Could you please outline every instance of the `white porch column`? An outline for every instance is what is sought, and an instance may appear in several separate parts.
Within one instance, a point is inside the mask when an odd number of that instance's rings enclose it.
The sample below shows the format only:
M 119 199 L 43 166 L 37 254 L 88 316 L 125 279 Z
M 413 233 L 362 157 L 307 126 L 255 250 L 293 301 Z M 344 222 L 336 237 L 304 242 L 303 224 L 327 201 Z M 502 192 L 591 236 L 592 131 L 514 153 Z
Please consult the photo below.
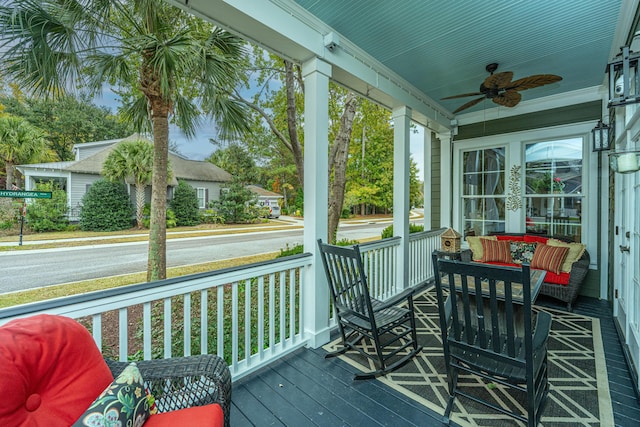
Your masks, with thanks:
M 403 106 L 394 109 L 392 114 L 394 125 L 394 169 L 393 222 L 394 235 L 402 238 L 396 266 L 397 270 L 396 284 L 400 289 L 408 286 L 409 243 L 408 239 L 409 233 L 409 202 L 410 146 L 410 128 L 411 108 Z
M 302 72 L 305 84 L 304 165 L 304 251 L 314 254 L 313 265 L 305 272 L 304 289 L 304 328 L 311 347 L 316 348 L 328 342 L 330 338 L 329 321 L 329 291 L 316 240 L 321 239 L 326 243 L 328 234 L 328 115 L 329 81 L 331 74 L 331 65 L 317 58 L 304 62 Z
M 440 224 L 441 227 L 454 227 L 453 220 L 453 197 L 452 174 L 453 167 L 452 148 L 452 137 L 451 133 L 438 134 L 441 146 L 441 201 Z
M 423 172 L 424 180 L 423 184 L 424 206 L 423 212 L 424 212 L 423 224 L 425 232 L 433 227 L 431 226 L 433 209 L 430 195 L 432 191 L 432 131 L 428 128 L 424 128 L 423 145 Z

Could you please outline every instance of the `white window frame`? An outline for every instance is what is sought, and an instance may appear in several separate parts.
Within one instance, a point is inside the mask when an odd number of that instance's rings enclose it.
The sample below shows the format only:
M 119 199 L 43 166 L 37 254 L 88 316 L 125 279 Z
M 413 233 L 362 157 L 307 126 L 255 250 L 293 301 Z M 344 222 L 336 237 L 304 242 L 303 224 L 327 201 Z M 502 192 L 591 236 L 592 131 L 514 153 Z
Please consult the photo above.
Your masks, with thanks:
M 593 122 L 582 123 L 503 134 L 458 141 L 454 141 L 452 154 L 453 172 L 453 194 L 459 196 L 453 199 L 453 227 L 458 230 L 463 230 L 462 173 L 463 169 L 462 158 L 465 151 L 485 149 L 505 146 L 505 170 L 508 190 L 508 181 L 511 168 L 515 165 L 521 165 L 521 193 L 522 207 L 514 211 L 506 209 L 505 216 L 505 229 L 509 232 L 525 232 L 526 210 L 524 204 L 525 145 L 532 143 L 551 140 L 559 140 L 578 137 L 583 139 L 583 153 L 582 176 L 584 199 L 582 210 L 583 219 L 582 224 L 582 242 L 586 244 L 591 257 L 591 268 L 596 268 L 597 262 L 597 233 L 588 233 L 587 230 L 595 230 L 597 225 L 597 172 L 597 156 L 592 153 L 591 146 L 590 132 L 594 125 Z
M 205 209 L 206 207 L 206 188 L 202 187 L 197 187 L 196 189 L 198 201 L 199 208 L 201 209 Z

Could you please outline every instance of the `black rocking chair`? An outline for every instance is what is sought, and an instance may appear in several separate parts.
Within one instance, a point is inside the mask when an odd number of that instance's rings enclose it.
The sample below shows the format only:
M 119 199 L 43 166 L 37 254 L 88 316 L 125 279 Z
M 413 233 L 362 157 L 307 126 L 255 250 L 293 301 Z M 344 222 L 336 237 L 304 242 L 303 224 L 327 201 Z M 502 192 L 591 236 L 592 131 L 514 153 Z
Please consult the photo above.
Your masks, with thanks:
M 413 290 L 409 289 L 383 302 L 370 297 L 368 285 L 358 244 L 352 247 L 343 247 L 325 244 L 320 239 L 318 241 L 340 333 L 342 338 L 342 348 L 325 356 L 327 358 L 343 354 L 352 348 L 373 361 L 377 369 L 372 372 L 354 375 L 356 380 L 374 378 L 388 373 L 403 366 L 414 356 L 421 351 L 422 347 L 418 347 L 413 302 Z M 375 354 L 370 354 L 357 345 L 365 338 L 370 339 L 375 347 Z M 398 306 L 406 301 L 407 307 Z
M 502 267 L 440 259 L 434 252 L 433 260 L 441 330 L 450 397 L 444 416 L 449 418 L 456 395 L 460 395 L 525 422 L 529 426 L 535 426 L 539 421 L 549 388 L 547 370 L 547 344 L 551 323 L 551 314 L 544 312 L 532 313 L 530 267 L 524 263 L 521 268 Z M 523 403 L 526 415 L 512 408 L 508 409 L 481 397 L 481 393 L 464 390 L 458 385 L 459 372 L 479 376 L 487 383 L 498 384 L 524 392 Z

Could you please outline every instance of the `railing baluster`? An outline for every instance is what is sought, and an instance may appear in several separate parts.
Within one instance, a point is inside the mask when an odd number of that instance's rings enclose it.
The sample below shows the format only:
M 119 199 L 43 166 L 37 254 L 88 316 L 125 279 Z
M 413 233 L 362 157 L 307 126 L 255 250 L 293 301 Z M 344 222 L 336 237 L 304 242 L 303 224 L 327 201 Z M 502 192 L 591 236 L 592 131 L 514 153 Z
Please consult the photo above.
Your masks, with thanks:
M 128 318 L 127 314 L 128 310 L 127 308 L 122 308 L 118 310 L 118 319 L 119 327 L 118 331 L 119 341 L 119 359 L 122 361 L 126 361 L 128 357 Z
M 183 299 L 183 325 L 184 331 L 183 335 L 184 347 L 183 352 L 184 356 L 190 356 L 191 354 L 191 293 L 185 293 Z
M 172 340 L 172 305 L 171 298 L 164 298 L 164 309 L 163 313 L 164 319 L 164 358 L 171 358 L 172 354 L 172 350 L 171 346 Z
M 265 321 L 264 316 L 265 312 L 264 311 L 265 300 L 264 295 L 264 276 L 260 276 L 258 279 L 258 308 L 257 323 L 258 327 L 257 346 L 257 353 L 259 357 L 259 360 L 263 360 L 264 340 L 264 333 L 265 335 L 264 324 Z
M 208 354 L 208 329 L 209 319 L 208 312 L 209 308 L 208 303 L 208 290 L 206 289 L 200 292 L 200 341 L 201 343 L 200 348 L 201 354 Z
M 147 302 L 143 304 L 143 356 L 146 361 L 152 358 L 152 348 L 151 325 L 152 321 L 151 312 L 151 302 Z

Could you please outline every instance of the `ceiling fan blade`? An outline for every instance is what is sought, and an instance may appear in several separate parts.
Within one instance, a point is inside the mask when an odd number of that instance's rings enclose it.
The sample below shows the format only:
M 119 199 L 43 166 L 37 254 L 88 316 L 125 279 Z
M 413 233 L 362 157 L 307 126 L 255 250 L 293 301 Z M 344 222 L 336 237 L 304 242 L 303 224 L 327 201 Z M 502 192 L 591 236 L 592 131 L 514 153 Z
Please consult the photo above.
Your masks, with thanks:
M 506 72 L 497 73 L 489 76 L 484 80 L 483 84 L 486 88 L 495 89 L 500 89 L 505 87 L 510 86 L 511 80 L 513 76 L 513 72 L 508 71 Z
M 484 96 L 481 97 L 466 103 L 454 111 L 453 110 L 453 114 L 455 114 L 463 110 L 471 107 L 477 104 L 483 100 L 486 99 Z
M 514 107 L 520 102 L 522 97 L 520 93 L 515 90 L 508 90 L 503 93 L 497 96 L 492 99 L 494 103 L 507 107 Z
M 480 92 L 475 92 L 471 93 L 468 93 L 451 96 L 447 97 L 441 98 L 441 100 L 452 99 L 465 97 L 472 96 L 484 95 Z
M 513 89 L 519 91 L 537 87 L 557 82 L 562 80 L 562 77 L 556 75 L 548 74 L 542 74 L 538 75 L 534 75 L 517 80 L 510 83 L 506 89 L 509 90 Z

